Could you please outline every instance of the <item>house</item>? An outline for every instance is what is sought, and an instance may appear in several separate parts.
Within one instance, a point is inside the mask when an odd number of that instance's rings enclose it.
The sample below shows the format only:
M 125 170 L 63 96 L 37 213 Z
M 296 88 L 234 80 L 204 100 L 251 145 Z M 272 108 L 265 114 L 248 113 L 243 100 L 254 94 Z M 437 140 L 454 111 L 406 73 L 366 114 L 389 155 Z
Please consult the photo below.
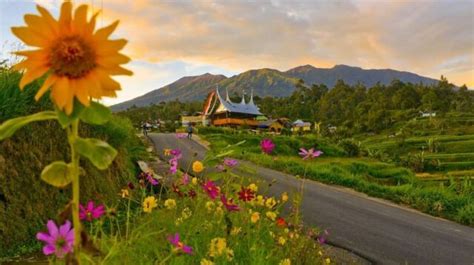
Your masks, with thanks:
M 257 128 L 259 124 L 257 117 L 263 116 L 258 107 L 254 104 L 253 97 L 253 90 L 247 103 L 245 99 L 245 95 L 242 95 L 242 99 L 240 103 L 235 103 L 230 100 L 227 90 L 225 100 L 220 94 L 218 87 L 216 87 L 216 90 L 210 93 L 205 103 L 203 114 L 210 125 L 219 126 L 228 126 L 232 127 L 243 126 L 248 126 L 252 128 Z
M 203 125 L 203 115 L 202 115 L 196 114 L 198 115 L 186 116 L 182 115 L 181 118 L 181 123 L 183 127 L 187 127 L 191 122 L 192 125 L 196 125 L 199 126 Z
M 305 122 L 301 120 L 296 120 L 296 121 L 292 123 L 292 130 L 293 132 L 304 131 L 310 131 L 311 129 L 311 123 L 309 122 Z
M 265 129 L 271 132 L 279 134 L 284 127 L 285 125 L 284 121 L 280 119 L 271 119 L 269 120 L 260 122 L 258 126 L 258 128 L 263 129 Z

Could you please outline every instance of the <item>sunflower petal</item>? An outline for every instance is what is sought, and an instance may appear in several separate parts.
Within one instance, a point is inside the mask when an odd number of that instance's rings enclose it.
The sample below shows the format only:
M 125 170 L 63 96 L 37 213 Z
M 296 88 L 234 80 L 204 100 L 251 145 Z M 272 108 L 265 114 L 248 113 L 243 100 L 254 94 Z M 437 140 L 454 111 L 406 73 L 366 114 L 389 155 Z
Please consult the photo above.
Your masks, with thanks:
M 87 24 L 87 9 L 88 9 L 87 5 L 80 5 L 76 10 L 74 16 L 74 21 L 75 29 L 81 32 L 84 30 Z
M 46 63 L 47 58 L 47 54 L 44 49 L 41 49 L 37 50 L 29 50 L 13 52 L 13 54 L 27 57 L 28 60 L 35 61 L 40 61 Z
M 117 67 L 114 67 L 107 69 L 107 72 L 111 75 L 129 75 L 129 76 L 133 75 L 133 72 L 120 66 L 115 66 Z
M 130 60 L 130 58 L 122 54 L 121 54 L 118 53 L 113 55 L 107 56 L 98 57 L 97 59 L 97 63 L 102 66 L 106 68 L 110 68 L 118 65 L 128 63 Z
M 19 85 L 21 90 L 28 84 L 45 74 L 48 70 L 48 68 L 46 67 L 38 67 L 32 70 L 30 69 L 24 73 Z
M 64 109 L 67 104 L 72 101 L 73 96 L 70 89 L 69 83 L 69 79 L 65 77 L 61 77 L 54 83 L 56 84 L 52 87 L 52 91 L 51 95 L 53 99 L 56 104 L 60 109 Z
M 53 27 L 45 20 L 40 16 L 36 15 L 28 14 L 24 16 L 25 23 L 26 22 L 30 29 L 39 35 L 40 35 L 44 38 L 50 40 L 55 36 L 55 31 Z
M 97 31 L 94 36 L 95 37 L 101 39 L 106 39 L 111 35 L 118 25 L 119 23 L 118 19 L 117 21 L 116 21 L 108 26 L 105 27 L 98 30 Z
M 49 75 L 47 79 L 46 79 L 41 87 L 38 91 L 36 95 L 35 96 L 35 100 L 38 101 L 51 86 L 53 86 L 57 79 L 54 75 Z
M 98 42 L 97 45 L 96 51 L 99 56 L 109 55 L 117 53 L 120 50 L 126 45 L 128 41 L 124 39 L 120 39 L 116 40 L 110 40 Z
M 37 4 L 37 9 L 44 19 L 45 19 L 46 23 L 48 23 L 55 34 L 58 32 L 58 21 L 55 20 L 53 16 L 49 13 L 49 11 L 42 7 L 38 5 Z
M 96 23 L 96 19 L 100 12 L 96 12 L 91 18 L 89 22 L 86 25 L 84 29 L 84 32 L 87 34 L 92 34 L 95 28 Z
M 63 30 L 69 30 L 72 18 L 72 3 L 68 1 L 65 1 L 61 6 L 61 8 L 59 20 L 59 25 L 62 31 Z
M 95 73 L 97 71 L 92 71 L 94 72 L 90 72 L 85 78 L 85 79 L 88 84 L 89 91 L 89 95 L 93 98 L 97 99 L 101 99 L 102 97 L 101 89 L 101 85 Z
M 86 81 L 85 83 L 85 79 L 79 79 L 77 80 L 72 80 L 71 83 L 74 83 L 73 90 L 75 95 L 80 102 L 85 106 L 89 106 L 90 104 L 88 89 L 88 85 Z
M 47 45 L 49 41 L 42 36 L 31 30 L 30 28 L 26 27 L 12 27 L 11 29 L 13 34 L 17 36 L 20 39 L 26 44 L 31 46 L 42 47 Z

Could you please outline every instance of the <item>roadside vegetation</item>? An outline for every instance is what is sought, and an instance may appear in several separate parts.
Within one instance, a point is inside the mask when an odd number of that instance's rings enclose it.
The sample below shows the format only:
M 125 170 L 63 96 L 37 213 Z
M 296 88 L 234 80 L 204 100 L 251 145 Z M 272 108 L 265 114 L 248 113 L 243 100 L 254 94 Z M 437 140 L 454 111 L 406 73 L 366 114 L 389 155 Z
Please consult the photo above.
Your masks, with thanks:
M 446 218 L 468 225 L 474 225 L 474 193 L 470 180 L 465 179 L 455 180 L 439 183 L 426 182 L 417 177 L 413 171 L 404 167 L 395 165 L 394 163 L 377 161 L 377 159 L 357 156 L 350 156 L 350 150 L 344 150 L 343 144 L 338 144 L 327 138 L 312 136 L 277 136 L 245 134 L 240 131 L 201 128 L 200 133 L 210 143 L 213 150 L 217 152 L 228 146 L 242 141 L 246 141 L 237 147 L 232 155 L 236 158 L 247 160 L 269 168 L 330 184 L 334 184 L 349 187 L 372 196 L 386 199 L 409 206 L 429 214 Z M 301 147 L 319 149 L 324 154 L 315 160 L 307 161 L 299 160 L 298 153 Z M 264 138 L 270 138 L 276 146 L 272 156 L 262 155 L 254 145 Z

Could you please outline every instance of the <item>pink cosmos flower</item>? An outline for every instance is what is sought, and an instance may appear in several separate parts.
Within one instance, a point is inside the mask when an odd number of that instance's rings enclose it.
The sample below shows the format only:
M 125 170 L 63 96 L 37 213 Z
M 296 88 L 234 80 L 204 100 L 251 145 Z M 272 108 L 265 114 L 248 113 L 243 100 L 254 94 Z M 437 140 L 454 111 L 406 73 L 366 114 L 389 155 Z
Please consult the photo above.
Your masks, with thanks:
M 181 184 L 184 185 L 188 185 L 190 181 L 190 176 L 186 173 L 184 173 L 181 179 Z
M 308 159 L 308 158 L 312 159 L 313 158 L 318 157 L 323 154 L 323 152 L 319 150 L 314 150 L 314 148 L 307 150 L 304 148 L 300 148 L 300 150 L 299 154 L 303 159 L 304 160 Z
M 260 143 L 260 145 L 261 149 L 264 153 L 269 154 L 272 152 L 275 147 L 275 144 L 269 139 L 263 139 Z
M 179 233 L 175 233 L 173 237 L 173 235 L 169 235 L 168 237 L 168 241 L 174 246 L 177 248 L 175 249 L 182 251 L 182 252 L 187 254 L 192 255 L 192 251 L 193 251 L 192 247 L 185 245 L 184 244 L 184 243 L 180 241 L 180 238 Z
M 225 158 L 223 164 L 224 162 L 224 166 L 225 165 L 232 168 L 233 167 L 237 166 L 238 165 L 238 161 L 234 159 L 230 158 Z
M 169 160 L 170 165 L 170 169 L 169 170 L 171 174 L 176 174 L 178 167 L 178 159 L 176 159 L 176 157 L 173 158 Z
M 170 153 L 174 158 L 179 159 L 182 157 L 182 153 L 181 150 L 177 149 L 174 149 L 170 151 Z
M 94 202 L 90 200 L 85 208 L 82 204 L 79 205 L 80 209 L 79 216 L 81 220 L 85 220 L 90 222 L 94 219 L 99 219 L 105 212 L 105 210 L 104 205 L 99 205 L 96 207 L 94 206 Z
M 183 133 L 177 133 L 175 134 L 176 138 L 181 139 L 183 139 L 187 137 L 187 134 Z
M 216 186 L 214 182 L 209 180 L 203 186 L 204 191 L 208 194 L 209 197 L 213 200 L 219 196 L 220 191 L 219 187 Z
M 73 252 L 74 236 L 74 229 L 71 229 L 71 222 L 68 220 L 62 225 L 58 228 L 58 227 L 53 220 L 49 220 L 47 223 L 48 232 L 41 232 L 37 233 L 36 238 L 41 241 L 45 242 L 46 244 L 43 248 L 43 254 L 48 255 L 55 254 L 58 258 L 62 258 L 68 253 Z
M 317 237 L 317 241 L 321 244 L 325 244 L 327 240 L 327 236 L 329 236 L 329 232 L 326 230 L 324 230 L 323 233 L 322 233 Z
M 148 172 L 146 172 L 145 175 L 146 180 L 153 186 L 159 185 L 158 184 L 158 180 L 154 178 L 152 173 Z
M 233 199 L 227 199 L 223 193 L 221 196 L 221 201 L 228 211 L 238 211 L 240 210 L 239 206 L 233 203 Z

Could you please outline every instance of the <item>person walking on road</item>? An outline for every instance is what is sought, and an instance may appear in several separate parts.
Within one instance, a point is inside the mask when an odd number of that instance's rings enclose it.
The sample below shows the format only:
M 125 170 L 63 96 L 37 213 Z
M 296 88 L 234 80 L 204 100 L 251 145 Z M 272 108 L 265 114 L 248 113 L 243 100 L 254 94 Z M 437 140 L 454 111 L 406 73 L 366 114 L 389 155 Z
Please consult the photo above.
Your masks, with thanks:
M 189 139 L 193 138 L 192 137 L 193 132 L 193 128 L 192 123 L 189 123 L 187 129 L 187 134 L 188 132 L 187 137 Z

